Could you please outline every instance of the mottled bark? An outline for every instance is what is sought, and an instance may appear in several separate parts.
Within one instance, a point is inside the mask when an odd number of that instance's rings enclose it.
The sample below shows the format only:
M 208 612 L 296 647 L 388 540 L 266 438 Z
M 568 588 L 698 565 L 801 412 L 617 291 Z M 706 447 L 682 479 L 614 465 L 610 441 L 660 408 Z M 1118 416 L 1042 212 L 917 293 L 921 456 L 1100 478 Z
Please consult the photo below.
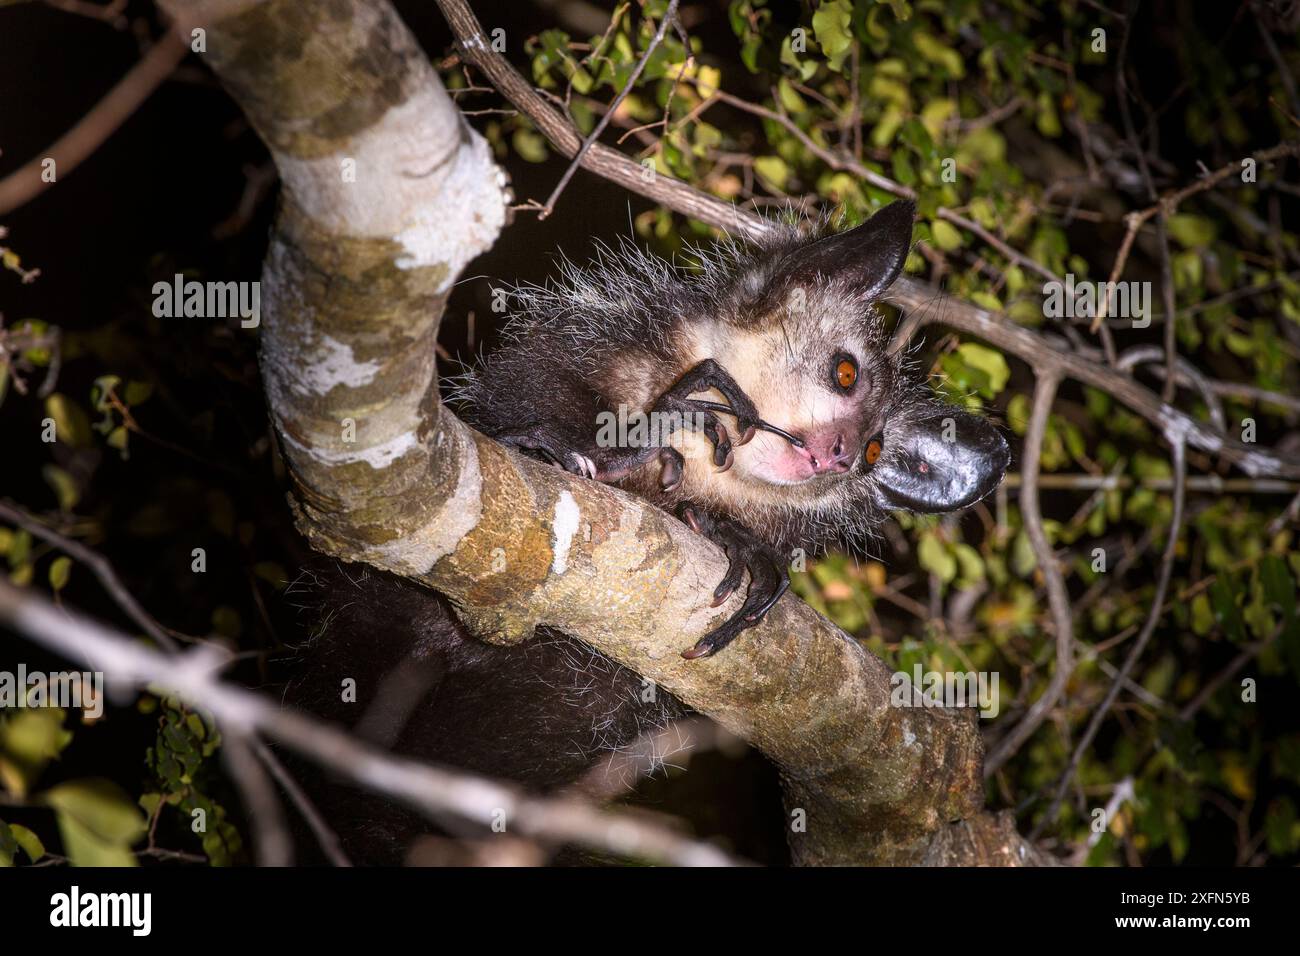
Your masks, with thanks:
M 807 826 L 790 834 L 796 860 L 803 863 L 1039 862 L 1005 822 L 980 814 L 982 742 L 967 713 L 890 706 L 890 670 L 860 645 L 792 596 L 783 600 L 764 623 L 713 659 L 686 662 L 678 654 L 739 605 L 740 595 L 714 611 L 707 598 L 725 569 L 719 550 L 643 500 L 516 456 L 464 426 L 438 403 L 433 345 L 447 290 L 467 261 L 492 242 L 504 219 L 504 186 L 480 138 L 466 127 L 418 48 L 387 3 L 370 0 L 274 0 L 217 7 L 208 33 L 208 60 L 272 149 L 285 186 L 264 273 L 262 363 L 269 404 L 295 481 L 298 527 L 321 552 L 382 567 L 433 586 L 456 601 L 466 621 L 488 640 L 519 641 L 543 623 L 577 636 L 755 744 L 782 769 L 787 805 Z M 194 10 L 182 0 L 163 0 L 180 17 Z M 340 175 L 346 159 L 355 159 L 356 182 Z

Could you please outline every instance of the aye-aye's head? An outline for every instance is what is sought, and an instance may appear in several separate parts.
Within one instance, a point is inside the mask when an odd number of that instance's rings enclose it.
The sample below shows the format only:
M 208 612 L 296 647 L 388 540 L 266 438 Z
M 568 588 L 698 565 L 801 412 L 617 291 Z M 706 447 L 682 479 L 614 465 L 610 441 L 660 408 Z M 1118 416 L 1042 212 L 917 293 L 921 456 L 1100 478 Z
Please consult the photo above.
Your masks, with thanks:
M 694 494 L 741 503 L 746 512 L 771 508 L 813 508 L 833 513 L 855 508 L 858 528 L 869 517 L 860 511 L 899 508 L 928 513 L 954 511 L 980 500 L 998 485 L 1010 459 L 1007 444 L 995 426 L 933 397 L 920 381 L 905 374 L 899 359 L 887 353 L 884 329 L 874 304 L 900 273 L 910 247 L 914 203 L 897 201 L 850 231 L 789 245 L 776 255 L 755 257 L 736 271 L 727 310 L 692 328 L 692 352 L 719 361 L 755 403 L 762 419 L 798 438 L 800 445 L 761 430 L 749 444 L 736 448 L 734 467 L 720 476 L 696 472 Z

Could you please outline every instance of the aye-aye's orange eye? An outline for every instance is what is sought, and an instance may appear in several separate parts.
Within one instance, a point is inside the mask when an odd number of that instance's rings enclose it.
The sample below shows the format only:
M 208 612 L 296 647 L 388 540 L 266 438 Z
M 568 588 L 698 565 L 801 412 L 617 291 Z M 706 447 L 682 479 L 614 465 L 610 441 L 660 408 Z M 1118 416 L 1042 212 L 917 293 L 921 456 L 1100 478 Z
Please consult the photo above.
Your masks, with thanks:
M 865 463 L 869 466 L 874 465 L 880 457 L 882 450 L 882 444 L 880 440 L 876 439 L 872 439 L 867 443 L 864 454 Z
M 840 387 L 846 389 L 852 387 L 856 380 L 857 376 L 857 369 L 855 364 L 849 359 L 841 359 L 836 366 L 836 378 Z

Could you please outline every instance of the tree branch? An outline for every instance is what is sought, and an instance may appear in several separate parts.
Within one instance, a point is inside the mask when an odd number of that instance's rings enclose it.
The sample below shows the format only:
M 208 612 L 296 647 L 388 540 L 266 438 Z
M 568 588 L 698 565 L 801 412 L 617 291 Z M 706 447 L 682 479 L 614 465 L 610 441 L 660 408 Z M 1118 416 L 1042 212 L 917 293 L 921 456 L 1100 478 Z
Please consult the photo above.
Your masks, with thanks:
M 1055 345 L 1036 332 L 1014 323 L 1009 317 L 950 296 L 934 286 L 906 275 L 897 279 L 885 298 L 906 312 L 890 347 L 894 351 L 904 349 L 920 328 L 934 323 L 973 335 L 1026 362 L 1031 368 L 1057 371 L 1067 377 L 1107 392 L 1162 429 L 1185 432 L 1189 445 L 1220 456 L 1253 477 L 1300 478 L 1300 456 L 1260 449 L 1236 440 L 1162 401 L 1156 394 L 1127 376 Z M 767 220 L 664 175 L 645 177 L 641 166 L 620 152 L 596 145 L 583 161 L 583 168 L 682 214 L 739 236 L 760 237 L 773 227 Z M 483 29 L 463 0 L 437 0 L 467 59 L 480 69 L 501 94 L 536 124 L 554 148 L 570 158 L 577 152 L 582 139 L 565 118 L 552 108 L 501 55 L 494 53 L 483 41 Z M 1233 167 L 1229 166 L 1171 195 L 1175 204 L 1225 178 Z M 1255 155 L 1260 164 L 1287 155 L 1300 155 L 1300 142 L 1285 142 Z

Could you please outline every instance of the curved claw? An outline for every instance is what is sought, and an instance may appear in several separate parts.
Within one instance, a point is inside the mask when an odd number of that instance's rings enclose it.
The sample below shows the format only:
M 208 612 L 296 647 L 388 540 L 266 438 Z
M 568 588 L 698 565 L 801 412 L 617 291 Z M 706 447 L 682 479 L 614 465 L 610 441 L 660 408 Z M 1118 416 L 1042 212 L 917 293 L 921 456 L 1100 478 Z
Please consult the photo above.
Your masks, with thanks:
M 698 515 L 693 507 L 688 503 L 683 503 L 676 509 L 677 517 L 689 526 L 695 533 L 704 535 L 704 531 Z
M 572 465 L 565 466 L 565 470 L 582 477 L 594 480 L 597 474 L 597 466 L 590 457 L 574 452 L 569 455 Z
M 575 450 L 570 442 L 544 426 L 538 426 L 511 433 L 498 435 L 497 440 L 504 445 L 532 455 L 562 470 L 585 478 L 596 479 L 599 470 L 595 460 Z
M 722 580 L 715 589 L 711 607 L 718 607 L 728 599 L 742 583 L 744 571 L 748 568 L 743 550 L 733 542 L 724 542 L 724 549 L 728 558 L 728 568 Z
M 778 584 L 769 598 L 757 610 L 746 617 L 747 620 L 757 623 L 770 611 L 789 588 L 790 584 L 788 574 L 784 573 L 782 568 L 775 567 L 778 580 Z
M 744 565 L 734 565 L 734 579 L 733 570 L 729 569 L 727 575 L 714 591 L 714 596 L 710 606 L 715 608 L 721 606 L 735 591 L 741 582 Z
M 732 450 L 729 433 L 714 414 L 708 411 L 701 411 L 703 433 L 713 447 L 713 464 L 725 470 L 727 460 L 731 454 Z
M 718 627 L 708 633 L 682 655 L 686 660 L 710 656 L 723 648 L 745 630 L 758 624 L 787 591 L 790 583 L 783 557 L 765 544 L 756 540 L 744 529 L 729 520 L 713 518 L 684 502 L 677 510 L 678 515 L 698 533 L 702 533 L 723 546 L 728 558 L 727 572 L 715 590 L 711 606 L 718 607 L 740 587 L 746 569 L 750 577 L 749 591 L 741 608 Z
M 679 452 L 671 448 L 664 448 L 660 450 L 659 457 L 662 467 L 660 478 L 660 486 L 663 491 L 668 492 L 675 490 L 682 482 L 684 471 L 684 460 Z
M 681 657 L 688 660 L 692 660 L 710 656 L 717 650 L 706 645 L 703 639 L 693 647 L 687 650 L 681 652 Z

